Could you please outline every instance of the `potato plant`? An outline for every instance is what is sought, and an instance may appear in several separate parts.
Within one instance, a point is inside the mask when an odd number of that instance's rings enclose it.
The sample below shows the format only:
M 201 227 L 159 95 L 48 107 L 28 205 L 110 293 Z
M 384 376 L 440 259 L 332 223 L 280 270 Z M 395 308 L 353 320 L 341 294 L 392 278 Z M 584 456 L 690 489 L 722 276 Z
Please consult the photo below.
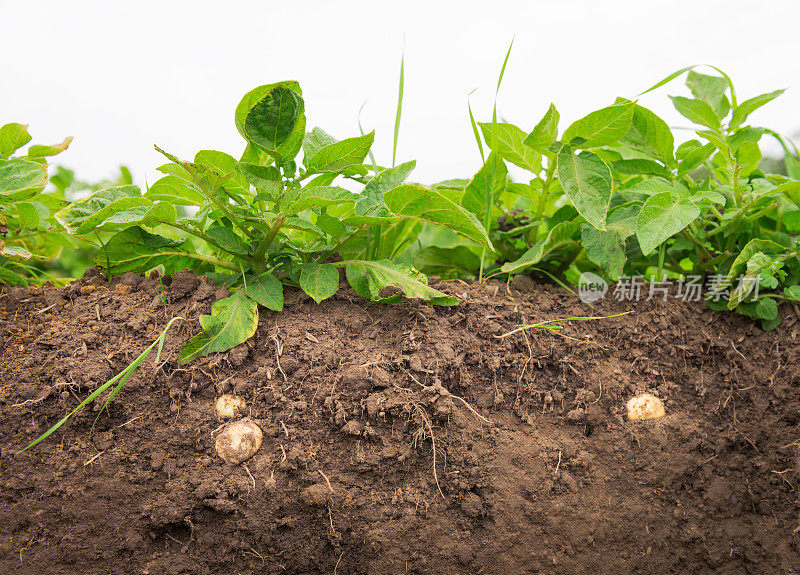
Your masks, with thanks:
M 319 127 L 306 131 L 305 105 L 299 84 L 289 81 L 261 86 L 246 94 L 235 110 L 235 125 L 247 144 L 239 160 L 222 151 L 202 150 L 189 162 L 159 149 L 170 162 L 158 168 L 165 175 L 143 193 L 138 186 L 128 185 L 103 189 L 64 208 L 54 216 L 69 233 L 79 236 L 105 235 L 95 263 L 110 274 L 142 273 L 159 266 L 167 275 L 189 267 L 232 289 L 232 295 L 215 303 L 210 314 L 201 317 L 202 332 L 189 341 L 180 353 L 183 363 L 212 352 L 225 351 L 247 340 L 256 331 L 259 305 L 279 312 L 283 306 L 283 284 L 298 286 L 318 303 L 335 294 L 340 286 L 340 269 L 355 292 L 373 301 L 394 302 L 405 296 L 422 299 L 438 305 L 456 305 L 458 300 L 427 285 L 426 277 L 411 267 L 399 265 L 391 259 L 420 222 L 446 227 L 467 242 L 492 250 L 492 244 L 477 217 L 437 189 L 404 183 L 414 167 L 414 161 L 387 168 L 363 164 L 373 143 L 374 132 L 338 141 Z M 191 215 L 181 216 L 175 206 L 185 206 Z M 357 192 L 341 186 L 346 180 Z
M 36 263 L 54 259 L 59 256 L 63 247 L 75 248 L 76 244 L 53 219 L 53 213 L 59 210 L 65 202 L 64 190 L 44 191 L 48 183 L 48 169 L 47 158 L 59 154 L 68 148 L 72 138 L 68 138 L 59 144 L 51 145 L 29 145 L 25 153 L 20 150 L 32 141 L 26 124 L 10 123 L 0 127 L 0 282 L 25 285 L 42 278 L 44 273 Z
M 472 180 L 442 182 L 437 188 L 485 222 L 497 254 L 490 256 L 490 272 L 512 274 L 534 269 L 551 274 L 563 274 L 574 283 L 582 271 L 595 271 L 614 281 L 626 275 L 653 278 L 688 276 L 712 277 L 714 291 L 726 298 L 712 297 L 711 307 L 733 310 L 761 320 L 765 330 L 778 326 L 777 301 L 800 299 L 800 243 L 800 156 L 793 144 L 773 131 L 746 123 L 750 114 L 782 93 L 781 89 L 740 102 L 728 75 L 705 75 L 688 68 L 672 74 L 647 93 L 684 74 L 692 97 L 675 96 L 671 99 L 679 113 L 696 125 L 695 138 L 676 146 L 672 130 L 661 118 L 635 101 L 622 98 L 559 131 L 559 114 L 554 104 L 530 132 L 505 122 L 474 124 L 479 146 L 482 139 L 491 151 Z M 482 254 L 438 233 L 427 233 L 428 243 L 412 260 L 422 271 L 482 275 Z M 777 138 L 785 152 L 786 175 L 762 172 L 759 142 L 765 136 Z M 509 179 L 507 163 L 527 170 L 533 177 L 524 184 Z

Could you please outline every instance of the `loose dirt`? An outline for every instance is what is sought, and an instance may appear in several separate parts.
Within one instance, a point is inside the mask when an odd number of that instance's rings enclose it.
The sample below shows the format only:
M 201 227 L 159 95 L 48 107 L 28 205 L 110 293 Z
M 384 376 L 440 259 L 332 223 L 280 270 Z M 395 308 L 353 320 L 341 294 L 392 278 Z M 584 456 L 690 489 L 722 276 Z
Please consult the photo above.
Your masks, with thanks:
M 284 313 L 263 312 L 255 338 L 233 350 L 178 366 L 177 351 L 199 329 L 197 317 L 228 292 L 184 271 L 172 278 L 122 277 L 110 284 L 92 271 L 67 288 L 4 289 L 0 299 L 0 574 L 425 573 L 799 573 L 798 450 L 800 435 L 800 322 L 789 306 L 780 329 L 767 334 L 743 317 L 712 312 L 701 303 L 653 300 L 636 303 L 603 301 L 593 310 L 562 289 L 518 278 L 512 284 L 440 282 L 435 287 L 463 299 L 458 307 L 442 308 L 411 301 L 388 307 L 367 302 L 346 289 L 318 306 L 298 290 L 287 290 Z M 264 435 L 260 451 L 241 465 L 228 465 L 215 454 L 215 399 L 223 393 L 239 394 Z M 90 430 L 106 396 L 102 396 L 44 442 L 22 454 L 16 454 L 140 353 L 173 316 L 185 317 L 168 335 L 161 365 L 148 358 Z M 630 310 L 634 313 L 611 319 L 568 324 L 559 334 L 539 329 L 498 338 L 523 323 L 581 315 L 606 315 Z M 653 420 L 627 421 L 625 402 L 644 391 L 662 399 L 667 415 Z

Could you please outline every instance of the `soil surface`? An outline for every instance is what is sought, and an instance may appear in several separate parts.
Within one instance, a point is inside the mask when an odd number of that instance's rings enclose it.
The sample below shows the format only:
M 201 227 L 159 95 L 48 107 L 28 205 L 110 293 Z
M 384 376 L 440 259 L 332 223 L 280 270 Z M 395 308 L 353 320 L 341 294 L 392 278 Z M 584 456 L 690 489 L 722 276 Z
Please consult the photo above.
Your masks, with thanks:
M 678 301 L 601 302 L 593 310 L 562 289 L 518 278 L 512 284 L 440 282 L 436 287 L 463 299 L 457 308 L 432 307 L 416 301 L 381 307 L 344 290 L 319 306 L 297 290 L 287 290 L 284 313 L 262 312 L 257 334 L 245 345 L 179 366 L 179 346 L 200 329 L 196 318 L 227 292 L 185 272 L 163 279 L 127 275 L 110 283 L 94 270 L 66 288 L 4 289 L 0 302 L 0 574 L 425 573 L 503 574 L 542 573 L 800 573 L 798 502 L 800 418 L 800 323 L 791 307 L 782 307 L 783 326 L 767 334 L 743 317 L 709 311 L 704 304 Z M 260 426 L 265 436 L 257 455 L 237 466 L 218 458 L 213 445 L 220 426 L 212 405 L 223 392 L 236 393 L 246 401 L 245 415 Z M 158 368 L 149 357 L 89 430 L 107 396 L 101 396 L 43 443 L 18 455 L 19 451 L 140 354 L 175 315 L 187 319 L 172 327 Z M 644 391 L 664 399 L 666 416 L 648 421 L 627 421 L 626 400 Z M 629 312 L 613 319 L 571 323 L 558 333 L 537 329 L 500 338 L 521 323 L 576 316 Z

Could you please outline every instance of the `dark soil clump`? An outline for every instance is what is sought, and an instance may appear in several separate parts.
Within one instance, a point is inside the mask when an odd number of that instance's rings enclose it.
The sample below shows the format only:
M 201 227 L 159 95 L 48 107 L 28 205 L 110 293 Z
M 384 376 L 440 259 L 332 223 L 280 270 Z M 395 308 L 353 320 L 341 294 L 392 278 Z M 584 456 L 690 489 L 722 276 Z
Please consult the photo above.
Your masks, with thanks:
M 593 310 L 559 287 L 516 282 L 523 292 L 499 283 L 440 282 L 436 287 L 464 300 L 452 309 L 414 302 L 381 307 L 344 290 L 318 306 L 299 291 L 287 290 L 284 313 L 263 312 L 256 336 L 238 348 L 178 366 L 178 349 L 199 327 L 196 318 L 227 292 L 184 271 L 172 278 L 125 276 L 110 284 L 96 271 L 63 289 L 4 290 L 0 300 L 0 574 L 423 573 L 800 573 L 797 494 L 800 409 L 800 323 L 789 306 L 779 330 L 766 334 L 746 319 L 681 301 L 601 302 Z M 213 441 L 220 424 L 212 404 L 221 393 L 237 393 L 264 434 L 260 452 L 240 465 L 228 465 L 216 455 Z M 139 355 L 175 315 L 186 319 L 172 328 L 158 369 L 149 358 L 88 432 L 106 398 L 102 396 L 46 441 L 22 454 L 16 453 Z M 631 310 L 631 315 L 568 325 L 559 333 L 535 330 L 500 338 L 518 324 L 573 316 L 606 315 Z M 645 391 L 664 400 L 666 417 L 635 422 L 625 420 L 625 401 Z

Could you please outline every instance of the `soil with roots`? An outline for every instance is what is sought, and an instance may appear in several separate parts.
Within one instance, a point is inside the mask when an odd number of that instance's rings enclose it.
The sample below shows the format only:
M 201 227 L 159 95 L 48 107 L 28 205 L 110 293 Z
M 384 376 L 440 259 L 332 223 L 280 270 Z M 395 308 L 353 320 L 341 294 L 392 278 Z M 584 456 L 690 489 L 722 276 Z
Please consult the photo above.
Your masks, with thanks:
M 0 574 L 421 573 L 800 573 L 798 501 L 800 426 L 800 322 L 793 307 L 782 306 L 783 325 L 768 334 L 747 319 L 676 299 L 619 303 L 609 295 L 592 309 L 564 289 L 517 277 L 511 284 L 439 282 L 436 287 L 462 299 L 458 307 L 435 307 L 414 301 L 388 306 L 365 301 L 346 289 L 318 306 L 298 290 L 287 289 L 284 313 L 263 311 L 255 337 L 232 350 L 179 365 L 178 350 L 199 328 L 197 317 L 228 292 L 186 271 L 169 278 L 124 276 L 109 283 L 95 270 L 65 288 L 2 288 L 0 308 Z M 265 433 L 259 452 L 240 465 L 226 464 L 214 451 L 219 424 L 212 405 L 221 393 L 237 393 L 246 403 L 245 412 Z M 39 446 L 17 453 L 138 356 L 177 315 L 157 367 L 150 356 L 103 412 L 103 394 Z M 644 422 L 626 419 L 626 400 L 644 391 L 662 398 L 667 415 Z M 569 322 L 559 331 L 532 329 L 508 335 L 518 324 L 578 316 L 605 316 L 627 311 L 631 314 L 608 319 Z

